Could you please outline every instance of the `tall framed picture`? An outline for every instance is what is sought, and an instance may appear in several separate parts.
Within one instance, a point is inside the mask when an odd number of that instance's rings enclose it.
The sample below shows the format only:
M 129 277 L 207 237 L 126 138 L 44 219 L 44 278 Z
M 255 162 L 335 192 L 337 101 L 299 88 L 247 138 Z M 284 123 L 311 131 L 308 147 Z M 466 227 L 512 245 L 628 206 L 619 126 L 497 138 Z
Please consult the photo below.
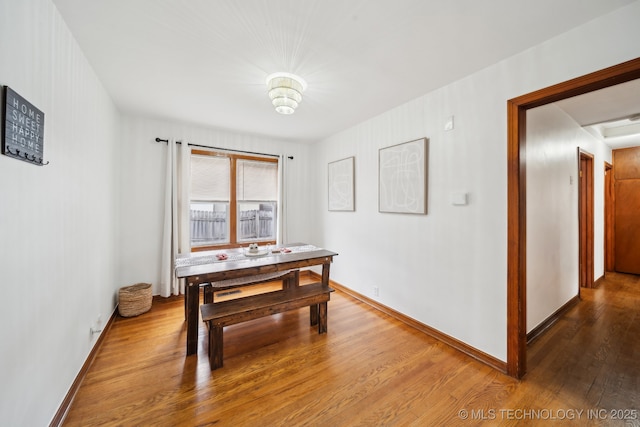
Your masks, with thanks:
M 427 148 L 428 142 L 426 138 L 411 141 L 379 149 L 379 212 L 391 213 L 427 214 L 427 171 L 428 163 Z
M 328 163 L 328 211 L 355 211 L 355 184 L 354 180 L 355 158 L 351 157 Z

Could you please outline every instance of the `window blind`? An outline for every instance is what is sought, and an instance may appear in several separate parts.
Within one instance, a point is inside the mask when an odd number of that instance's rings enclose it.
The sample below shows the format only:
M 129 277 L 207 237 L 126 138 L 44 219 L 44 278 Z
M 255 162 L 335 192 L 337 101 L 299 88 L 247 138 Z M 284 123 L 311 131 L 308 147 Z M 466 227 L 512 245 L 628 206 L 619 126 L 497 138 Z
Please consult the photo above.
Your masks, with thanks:
M 277 184 L 278 180 L 277 173 L 277 163 L 246 160 L 238 160 L 236 165 L 237 171 L 237 187 L 236 196 L 238 201 L 264 201 L 277 200 Z
M 224 201 L 230 200 L 230 159 L 225 157 L 207 156 L 193 155 L 191 158 L 191 200 L 201 200 Z

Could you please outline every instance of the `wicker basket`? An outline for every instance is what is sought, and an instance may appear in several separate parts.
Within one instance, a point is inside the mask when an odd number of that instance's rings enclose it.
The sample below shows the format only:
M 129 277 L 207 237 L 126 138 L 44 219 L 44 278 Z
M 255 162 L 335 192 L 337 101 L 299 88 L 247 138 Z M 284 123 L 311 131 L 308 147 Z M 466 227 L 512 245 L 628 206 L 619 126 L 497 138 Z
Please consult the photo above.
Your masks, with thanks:
M 120 288 L 119 293 L 119 302 L 118 306 L 119 314 L 123 317 L 130 317 L 137 316 L 150 310 L 152 303 L 152 289 L 151 284 L 143 283 L 139 283 L 137 284 Z

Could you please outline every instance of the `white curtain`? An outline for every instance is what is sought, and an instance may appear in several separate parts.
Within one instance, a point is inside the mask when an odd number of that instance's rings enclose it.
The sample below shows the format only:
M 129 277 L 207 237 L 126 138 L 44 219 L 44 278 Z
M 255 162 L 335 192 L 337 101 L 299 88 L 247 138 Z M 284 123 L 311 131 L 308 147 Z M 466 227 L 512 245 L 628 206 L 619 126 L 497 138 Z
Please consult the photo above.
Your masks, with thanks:
M 190 149 L 186 143 L 179 144 L 173 139 L 169 139 L 167 146 L 167 154 L 165 188 L 164 220 L 160 285 L 160 295 L 164 297 L 184 293 L 184 281 L 176 279 L 174 266 L 176 255 L 190 252 L 189 184 L 190 168 Z
M 287 222 L 288 209 L 287 204 L 288 197 L 286 193 L 288 188 L 287 181 L 288 172 L 286 166 L 287 155 L 280 155 L 278 161 L 278 212 L 277 237 L 276 244 L 284 244 L 291 243 L 288 241 Z

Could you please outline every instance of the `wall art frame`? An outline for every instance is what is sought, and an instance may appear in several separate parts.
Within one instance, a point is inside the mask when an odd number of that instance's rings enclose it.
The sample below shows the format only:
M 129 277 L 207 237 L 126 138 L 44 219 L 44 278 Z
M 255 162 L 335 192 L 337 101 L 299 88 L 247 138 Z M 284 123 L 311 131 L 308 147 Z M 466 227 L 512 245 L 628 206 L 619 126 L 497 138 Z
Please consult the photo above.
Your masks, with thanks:
M 379 193 L 379 213 L 427 214 L 427 186 L 428 164 L 428 138 L 421 138 L 415 140 L 379 149 L 379 181 L 378 185 Z
M 355 157 L 352 156 L 344 159 L 333 161 L 328 164 L 328 211 L 355 211 Z
M 8 86 L 3 86 L 4 101 L 2 108 L 2 139 L 1 148 L 4 155 L 40 166 L 50 163 L 44 161 L 44 113 Z

